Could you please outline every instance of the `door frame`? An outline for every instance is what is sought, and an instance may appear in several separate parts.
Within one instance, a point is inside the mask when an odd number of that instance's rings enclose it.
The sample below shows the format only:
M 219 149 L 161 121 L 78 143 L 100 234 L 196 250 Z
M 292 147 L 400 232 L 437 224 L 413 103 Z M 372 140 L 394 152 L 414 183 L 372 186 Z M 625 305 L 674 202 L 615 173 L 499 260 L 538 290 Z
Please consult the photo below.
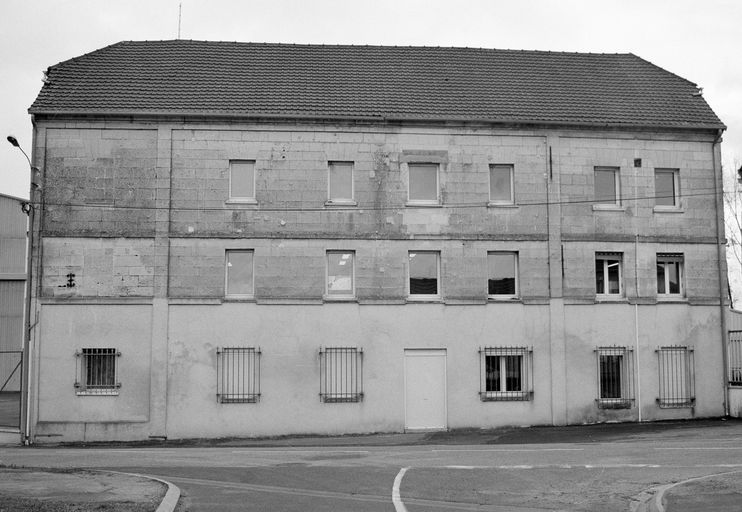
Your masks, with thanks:
M 448 431 L 448 416 L 447 397 L 448 393 L 447 382 L 447 348 L 431 348 L 426 347 L 422 348 L 403 348 L 404 374 L 404 432 L 431 432 Z M 438 357 L 443 357 L 444 361 L 443 370 L 443 394 L 444 426 L 441 428 L 436 427 L 428 428 L 408 428 L 407 380 L 408 376 L 406 361 L 408 353 L 422 355 L 427 352 Z

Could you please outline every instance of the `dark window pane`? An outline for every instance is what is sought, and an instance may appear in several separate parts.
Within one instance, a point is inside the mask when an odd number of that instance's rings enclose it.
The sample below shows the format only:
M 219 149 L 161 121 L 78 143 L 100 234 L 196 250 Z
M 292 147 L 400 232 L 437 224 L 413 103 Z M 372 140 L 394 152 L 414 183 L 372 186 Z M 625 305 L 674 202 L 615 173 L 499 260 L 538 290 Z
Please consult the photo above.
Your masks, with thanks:
M 500 356 L 486 356 L 486 367 L 485 369 L 486 373 L 485 377 L 486 383 L 486 392 L 501 391 L 500 374 Z
M 622 355 L 600 355 L 600 398 L 621 398 L 621 377 Z
M 409 253 L 410 291 L 410 295 L 434 295 L 438 294 L 438 254 L 429 252 L 419 252 L 415 253 Z
M 665 266 L 663 262 L 657 263 L 657 294 L 666 294 L 665 283 Z
M 522 391 L 521 367 L 522 363 L 522 356 L 516 355 L 512 355 L 510 356 L 503 356 L 505 361 L 506 383 L 506 391 Z
M 675 178 L 675 171 L 655 171 L 655 187 L 656 205 L 667 206 L 674 206 L 676 203 Z
M 490 253 L 488 256 L 488 295 L 516 295 L 516 255 L 511 253 Z
M 605 262 L 601 259 L 596 259 L 596 294 L 605 294 L 605 281 L 604 283 L 605 278 L 604 273 L 605 271 L 604 266 Z

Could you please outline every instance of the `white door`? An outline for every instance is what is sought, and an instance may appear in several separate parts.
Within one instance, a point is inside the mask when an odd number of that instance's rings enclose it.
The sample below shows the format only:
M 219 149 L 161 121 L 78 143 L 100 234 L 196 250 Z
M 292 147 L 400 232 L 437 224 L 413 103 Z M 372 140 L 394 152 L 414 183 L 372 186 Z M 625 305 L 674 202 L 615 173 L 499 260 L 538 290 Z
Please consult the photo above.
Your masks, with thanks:
M 445 430 L 447 426 L 446 387 L 446 349 L 407 349 L 405 353 L 405 429 L 410 430 Z

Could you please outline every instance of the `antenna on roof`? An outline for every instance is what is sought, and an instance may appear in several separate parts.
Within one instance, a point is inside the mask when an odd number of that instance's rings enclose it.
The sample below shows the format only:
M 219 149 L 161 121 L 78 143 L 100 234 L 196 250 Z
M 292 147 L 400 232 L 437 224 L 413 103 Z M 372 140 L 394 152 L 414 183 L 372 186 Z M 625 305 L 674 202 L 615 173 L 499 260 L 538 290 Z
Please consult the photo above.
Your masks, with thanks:
M 180 39 L 181 37 L 181 24 L 182 6 L 182 2 L 179 2 L 179 9 L 178 28 L 178 32 L 177 39 Z

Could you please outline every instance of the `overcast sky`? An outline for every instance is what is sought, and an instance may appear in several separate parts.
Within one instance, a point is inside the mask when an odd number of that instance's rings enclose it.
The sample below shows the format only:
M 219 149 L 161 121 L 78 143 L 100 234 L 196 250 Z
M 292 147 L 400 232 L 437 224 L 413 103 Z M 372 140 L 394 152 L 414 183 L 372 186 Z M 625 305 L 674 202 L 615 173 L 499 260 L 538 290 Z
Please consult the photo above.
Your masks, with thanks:
M 5 136 L 13 133 L 28 152 L 31 146 L 31 121 L 27 111 L 41 87 L 42 72 L 49 66 L 123 40 L 166 40 L 178 37 L 178 5 L 182 3 L 181 39 L 257 42 L 450 46 L 609 53 L 632 53 L 702 86 L 705 99 L 728 127 L 722 147 L 724 163 L 731 169 L 733 162 L 742 163 L 742 64 L 739 29 L 742 18 L 742 0 L 633 0 L 611 1 L 587 0 L 472 0 L 468 1 L 406 0 L 122 0 L 1 0 L 0 5 L 0 41 L 3 52 L 0 77 L 0 193 L 28 198 L 28 166 L 22 154 L 5 141 Z

